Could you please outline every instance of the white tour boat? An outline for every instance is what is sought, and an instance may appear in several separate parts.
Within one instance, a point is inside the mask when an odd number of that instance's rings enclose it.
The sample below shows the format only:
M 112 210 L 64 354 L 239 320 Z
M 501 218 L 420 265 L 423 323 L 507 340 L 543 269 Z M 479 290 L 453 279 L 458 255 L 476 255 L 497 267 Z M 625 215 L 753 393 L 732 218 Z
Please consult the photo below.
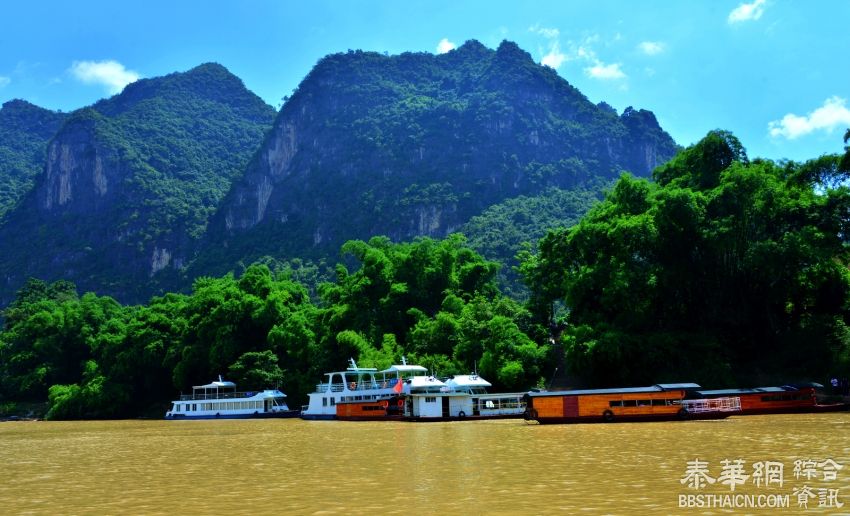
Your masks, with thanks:
M 193 395 L 182 395 L 179 400 L 172 401 L 171 409 L 165 414 L 165 419 L 173 420 L 218 419 L 281 418 L 298 416 L 298 411 L 289 409 L 285 401 L 286 395 L 278 390 L 267 390 L 251 392 L 236 392 L 236 385 L 232 382 L 223 380 L 220 376 L 218 380 L 205 385 L 193 386 Z
M 344 371 L 326 372 L 327 381 L 316 386 L 316 390 L 308 395 L 309 403 L 301 409 L 301 418 L 311 420 L 329 420 L 337 418 L 337 404 L 345 402 L 355 402 L 385 400 L 393 399 L 395 402 L 402 395 L 410 393 L 410 381 L 428 377 L 426 368 L 416 365 L 408 365 L 403 357 L 401 365 L 394 365 L 385 370 L 379 371 L 375 368 L 358 367 L 353 359 L 350 359 L 351 366 Z
M 384 420 L 425 421 L 452 421 L 522 417 L 525 405 L 523 398 L 524 393 L 488 394 L 485 389 L 492 385 L 478 375 L 456 375 L 446 382 L 441 381 L 433 376 L 417 375 L 404 380 L 404 388 L 382 396 L 344 396 L 336 403 L 335 414 L 337 419 L 352 421 L 379 421 Z M 374 373 L 380 376 L 394 374 L 394 368 Z
M 454 375 L 445 382 L 451 391 L 461 393 L 469 393 L 470 399 L 468 406 L 472 411 L 465 413 L 477 418 L 487 419 L 502 418 L 522 418 L 525 410 L 524 392 L 520 393 L 490 393 L 486 390 L 493 385 L 477 374 L 468 375 Z

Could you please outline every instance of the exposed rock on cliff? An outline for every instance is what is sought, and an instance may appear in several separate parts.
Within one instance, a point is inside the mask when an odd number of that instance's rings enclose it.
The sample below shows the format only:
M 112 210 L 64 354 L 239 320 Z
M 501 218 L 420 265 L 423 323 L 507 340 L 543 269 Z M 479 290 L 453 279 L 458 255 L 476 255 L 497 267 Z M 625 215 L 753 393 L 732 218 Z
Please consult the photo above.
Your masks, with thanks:
M 274 117 L 273 109 L 247 90 L 239 79 L 218 64 L 206 64 L 184 73 L 139 81 L 128 86 L 121 94 L 71 114 L 49 144 L 43 170 L 29 196 L 8 216 L 8 222 L 0 230 L 0 274 L 7 282 L 1 296 L 6 299 L 31 275 L 48 280 L 69 279 L 83 290 L 91 289 L 127 301 L 144 301 L 163 281 L 151 281 L 151 277 L 166 275 L 165 285 L 176 288 L 182 266 L 192 258 L 198 238 L 203 234 L 210 214 L 261 142 Z
M 32 188 L 35 178 L 43 169 L 47 144 L 59 128 L 66 115 L 41 108 L 22 100 L 12 100 L 3 104 L 0 110 L 0 225 L 3 224 L 5 214 L 17 204 L 27 193 Z
M 198 272 L 223 272 L 228 264 L 265 255 L 318 257 L 334 253 L 345 240 L 382 234 L 405 240 L 419 235 L 443 236 L 493 204 L 521 195 L 533 195 L 551 187 L 568 188 L 599 179 L 611 179 L 624 170 L 643 177 L 674 154 L 677 147 L 650 112 L 628 108 L 620 117 L 609 105 L 594 105 L 552 69 L 537 64 L 513 42 L 503 42 L 495 52 L 472 40 L 445 55 L 404 53 L 395 57 L 360 51 L 331 55 L 321 60 L 283 107 L 268 138 L 222 205 L 209 231 L 210 250 L 198 263 Z

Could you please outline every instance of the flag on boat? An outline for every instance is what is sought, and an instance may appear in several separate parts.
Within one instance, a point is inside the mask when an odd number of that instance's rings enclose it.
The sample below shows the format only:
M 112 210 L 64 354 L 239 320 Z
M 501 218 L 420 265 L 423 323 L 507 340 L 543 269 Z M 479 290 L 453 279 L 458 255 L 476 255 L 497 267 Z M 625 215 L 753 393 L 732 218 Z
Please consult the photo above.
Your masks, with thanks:
M 403 389 L 403 381 L 400 379 L 399 379 L 393 389 L 395 393 L 401 393 Z

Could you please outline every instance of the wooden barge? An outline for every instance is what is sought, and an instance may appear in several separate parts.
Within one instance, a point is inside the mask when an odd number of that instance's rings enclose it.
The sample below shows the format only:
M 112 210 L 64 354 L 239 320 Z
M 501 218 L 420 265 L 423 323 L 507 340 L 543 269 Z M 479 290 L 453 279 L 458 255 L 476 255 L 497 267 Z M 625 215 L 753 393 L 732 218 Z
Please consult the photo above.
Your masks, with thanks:
M 764 387 L 748 389 L 698 390 L 692 392 L 697 398 L 738 397 L 741 401 L 741 415 L 781 414 L 790 413 L 813 413 L 842 411 L 850 409 L 850 403 L 819 404 L 816 395 L 816 384 L 795 386 L 791 384 L 779 387 Z
M 631 422 L 642 421 L 669 421 L 693 419 L 720 419 L 738 413 L 740 406 L 738 401 L 733 397 L 721 399 L 718 395 L 713 403 L 684 404 L 684 401 L 688 393 L 701 388 L 698 384 L 688 383 L 679 384 L 658 384 L 648 387 L 578 390 L 546 392 L 529 392 L 526 396 L 526 420 L 533 420 L 542 424 L 557 423 Z

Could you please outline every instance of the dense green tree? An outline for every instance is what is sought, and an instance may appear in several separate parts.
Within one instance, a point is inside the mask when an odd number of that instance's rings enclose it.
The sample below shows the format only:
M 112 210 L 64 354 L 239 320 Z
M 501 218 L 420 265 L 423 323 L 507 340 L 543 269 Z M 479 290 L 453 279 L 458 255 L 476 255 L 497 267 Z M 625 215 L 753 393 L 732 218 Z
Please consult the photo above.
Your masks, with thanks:
M 123 317 L 123 308 L 111 298 L 87 294 L 79 298 L 67 282 L 56 283 L 47 285 L 39 281 L 30 281 L 22 291 L 22 296 L 4 312 L 5 320 L 4 329 L 0 336 L 0 359 L 4 389 L 11 398 L 31 400 L 45 399 L 49 386 L 56 384 L 74 383 L 82 377 L 86 361 L 96 353 L 102 329 L 110 320 Z
M 713 385 L 736 382 L 788 381 L 805 377 L 820 378 L 848 367 L 846 321 L 850 289 L 846 245 L 850 190 L 835 178 L 836 157 L 826 157 L 803 164 L 749 161 L 739 141 L 727 132 L 715 131 L 655 171 L 656 184 L 624 175 L 605 199 L 574 228 L 550 233 L 541 241 L 538 255 L 527 254 L 522 270 L 532 292 L 530 307 L 539 321 L 552 320 L 554 303 L 563 302 L 568 324 L 563 340 L 569 362 L 588 382 L 608 385 L 694 379 Z
M 241 389 L 253 391 L 280 387 L 284 379 L 283 371 L 278 364 L 278 358 L 270 349 L 259 352 L 247 352 L 241 355 L 229 368 L 230 379 L 239 385 Z
M 325 332 L 325 347 L 332 350 L 341 366 L 346 356 L 359 357 L 360 362 L 388 365 L 399 359 L 401 354 L 441 375 L 468 373 L 479 363 L 481 371 L 497 386 L 511 388 L 534 385 L 539 381 L 540 369 L 549 348 L 538 346 L 526 333 L 531 328 L 529 316 L 521 307 L 498 293 L 495 282 L 498 265 L 485 260 L 469 248 L 461 235 L 453 235 L 441 241 L 421 238 L 411 243 L 395 244 L 382 237 L 372 239 L 368 242 L 350 241 L 342 248 L 361 266 L 353 272 L 340 265 L 337 284 L 323 287 L 324 303 L 321 330 Z
M 469 245 L 487 259 L 503 264 L 498 274 L 499 286 L 503 293 L 519 300 L 529 296 L 516 270 L 523 260 L 517 255 L 524 254 L 526 245 L 535 244 L 553 228 L 573 226 L 595 204 L 601 199 L 603 189 L 608 183 L 601 182 L 585 188 L 566 189 L 550 188 L 536 196 L 520 196 L 489 207 L 480 215 L 473 217 L 460 229 L 469 239 Z

